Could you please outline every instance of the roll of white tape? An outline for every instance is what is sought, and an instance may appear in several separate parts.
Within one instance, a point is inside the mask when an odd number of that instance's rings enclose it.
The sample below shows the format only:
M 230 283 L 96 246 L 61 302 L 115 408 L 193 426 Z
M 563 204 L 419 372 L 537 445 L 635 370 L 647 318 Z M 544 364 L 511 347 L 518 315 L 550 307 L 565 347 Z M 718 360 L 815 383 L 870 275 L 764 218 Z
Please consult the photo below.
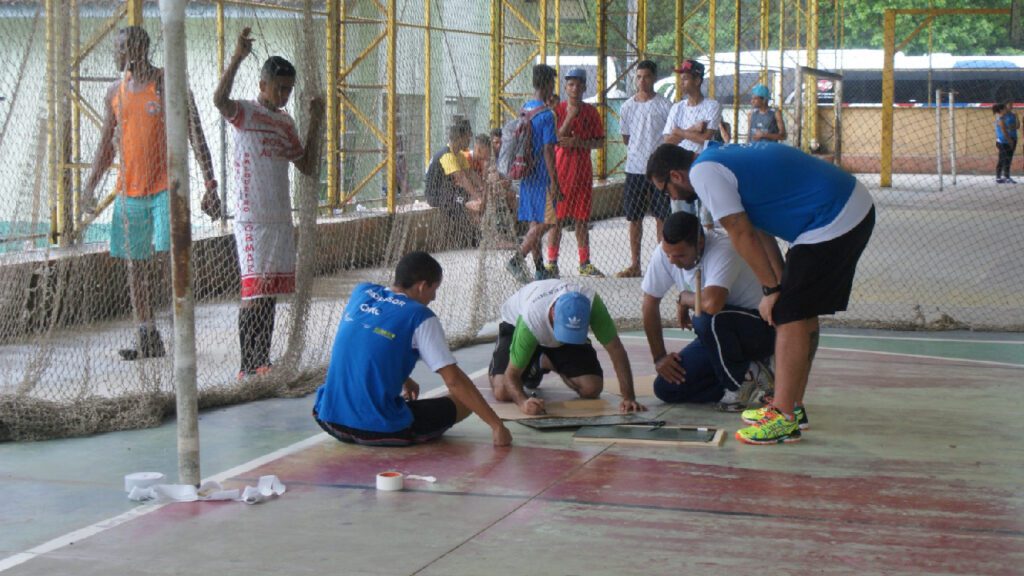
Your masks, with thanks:
M 401 473 L 393 471 L 387 471 L 377 474 L 376 481 L 376 486 L 377 490 L 386 491 L 398 491 L 402 490 L 404 485 L 403 476 Z
M 143 488 L 147 488 L 151 486 L 164 483 L 165 478 L 164 474 L 157 472 L 138 472 L 125 475 L 124 480 L 124 487 L 126 492 L 130 492 L 134 487 Z

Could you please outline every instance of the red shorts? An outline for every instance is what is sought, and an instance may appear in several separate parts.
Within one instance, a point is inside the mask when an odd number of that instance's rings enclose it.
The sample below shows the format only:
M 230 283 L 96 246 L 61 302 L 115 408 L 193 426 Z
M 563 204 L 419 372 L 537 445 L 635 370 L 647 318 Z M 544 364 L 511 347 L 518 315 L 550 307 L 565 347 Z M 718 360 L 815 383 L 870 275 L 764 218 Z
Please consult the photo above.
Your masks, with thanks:
M 570 218 L 576 221 L 589 221 L 592 207 L 592 180 L 588 179 L 572 178 L 559 181 L 563 199 L 557 203 L 556 210 L 558 220 L 563 220 Z

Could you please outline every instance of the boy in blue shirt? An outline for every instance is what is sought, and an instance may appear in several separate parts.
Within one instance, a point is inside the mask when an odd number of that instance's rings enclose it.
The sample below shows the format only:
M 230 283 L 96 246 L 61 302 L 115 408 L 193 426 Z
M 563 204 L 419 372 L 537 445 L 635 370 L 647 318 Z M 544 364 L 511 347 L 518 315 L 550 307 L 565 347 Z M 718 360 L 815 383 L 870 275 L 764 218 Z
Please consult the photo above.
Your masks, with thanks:
M 464 372 L 458 366 L 449 349 L 439 320 L 428 307 L 442 281 L 442 267 L 426 252 L 412 252 L 403 257 L 396 267 L 394 284 L 390 287 L 369 283 L 357 284 L 348 302 L 337 333 L 325 382 L 318 390 L 313 411 L 314 419 L 327 433 L 343 442 L 379 446 L 405 446 L 435 440 L 455 424 L 474 412 L 491 427 L 494 446 L 508 446 L 511 442 L 511 434 Z M 442 377 L 452 396 L 419 400 L 419 385 L 409 377 L 419 359 Z

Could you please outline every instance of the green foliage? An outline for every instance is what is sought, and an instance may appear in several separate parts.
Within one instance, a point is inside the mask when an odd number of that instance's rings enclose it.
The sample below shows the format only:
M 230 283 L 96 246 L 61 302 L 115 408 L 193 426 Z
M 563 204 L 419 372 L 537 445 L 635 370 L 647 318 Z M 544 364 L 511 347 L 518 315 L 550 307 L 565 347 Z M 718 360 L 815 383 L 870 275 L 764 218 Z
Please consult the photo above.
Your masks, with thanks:
M 1009 15 L 944 15 L 935 18 L 930 29 L 925 28 L 902 50 L 908 54 L 924 54 L 929 52 L 929 39 L 932 52 L 946 52 L 962 55 L 1003 54 L 1020 53 L 1009 48 Z M 968 2 L 961 0 L 934 0 L 927 2 L 920 0 L 858 0 L 855 7 L 848 5 L 844 15 L 845 35 L 845 48 L 883 48 L 883 15 L 886 8 L 1010 8 L 1011 0 L 975 0 Z M 896 35 L 898 43 L 915 29 L 926 17 L 918 15 L 902 15 L 897 17 Z
M 819 0 L 819 48 L 837 48 L 839 41 L 834 25 L 837 21 L 842 25 L 843 48 L 883 49 L 883 13 L 888 8 L 1010 8 L 1011 0 Z M 929 52 L 929 41 L 933 52 L 948 52 L 961 55 L 1000 54 L 1021 54 L 1010 46 L 1008 15 L 949 15 L 936 17 L 930 29 L 926 27 L 902 50 L 909 54 L 923 54 Z M 675 0 L 648 0 L 648 48 L 660 66 L 666 68 L 675 62 Z M 696 0 L 685 0 L 688 20 L 685 27 L 684 53 L 688 57 L 705 55 L 709 33 L 707 4 L 695 12 Z M 564 54 L 594 54 L 594 8 L 589 6 L 589 17 L 586 21 L 563 23 L 561 30 L 563 42 L 578 45 L 564 48 Z M 742 20 L 741 49 L 756 49 L 759 45 L 759 20 L 760 0 L 741 0 Z M 718 0 L 718 18 L 717 51 L 729 51 L 734 45 L 734 3 Z M 905 15 L 897 17 L 897 36 L 900 40 L 910 34 L 925 17 L 918 15 Z M 787 48 L 793 48 L 796 11 L 794 0 L 786 0 Z M 771 49 L 778 48 L 778 0 L 770 0 Z M 843 10 L 838 20 L 835 12 L 837 5 Z

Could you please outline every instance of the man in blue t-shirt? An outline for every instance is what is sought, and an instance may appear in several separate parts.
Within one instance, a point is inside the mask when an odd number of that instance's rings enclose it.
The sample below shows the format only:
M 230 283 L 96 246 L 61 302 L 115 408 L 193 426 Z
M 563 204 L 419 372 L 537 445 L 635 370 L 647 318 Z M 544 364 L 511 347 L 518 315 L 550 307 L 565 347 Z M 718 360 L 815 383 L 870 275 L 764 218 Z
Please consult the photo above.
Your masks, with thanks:
M 788 146 L 758 143 L 748 146 L 712 146 L 696 157 L 692 152 L 670 145 L 661 145 L 648 161 L 647 176 L 657 188 L 664 190 L 673 198 L 691 201 L 699 197 L 714 219 L 725 228 L 737 252 L 749 265 L 762 286 L 763 296 L 758 307 L 761 318 L 777 328 L 775 396 L 769 406 L 743 412 L 742 418 L 752 426 L 738 430 L 735 438 L 749 444 L 767 444 L 798 441 L 807 424 L 803 398 L 819 335 L 819 315 L 846 310 L 857 263 L 871 235 L 875 216 L 872 198 L 864 185 L 841 169 Z M 776 238 L 787 241 L 791 246 L 784 262 Z
M 518 221 L 529 222 L 529 228 L 520 247 L 505 266 L 522 283 L 528 283 L 531 279 L 525 268 L 525 257 L 533 252 L 537 280 L 544 278 L 544 264 L 539 251 L 540 242 L 544 234 L 555 222 L 554 204 L 561 200 L 561 194 L 555 171 L 555 146 L 558 142 L 554 112 L 545 106 L 554 91 L 556 72 L 551 66 L 540 64 L 533 67 L 534 98 L 524 104 L 523 111 L 528 113 L 540 107 L 546 108 L 534 114 L 531 121 L 533 169 L 520 181 L 519 194 Z
M 403 446 L 435 440 L 454 424 L 474 413 L 490 426 L 495 447 L 511 444 L 511 434 L 456 362 L 449 349 L 439 320 L 428 307 L 442 281 L 442 267 L 426 252 L 411 252 L 402 258 L 396 267 L 394 284 L 389 288 L 378 284 L 362 283 L 356 286 L 346 306 L 335 340 L 325 383 L 318 389 L 313 414 L 315 420 L 327 433 L 344 442 L 380 446 Z M 452 396 L 419 400 L 419 385 L 409 377 L 419 358 L 444 380 Z

